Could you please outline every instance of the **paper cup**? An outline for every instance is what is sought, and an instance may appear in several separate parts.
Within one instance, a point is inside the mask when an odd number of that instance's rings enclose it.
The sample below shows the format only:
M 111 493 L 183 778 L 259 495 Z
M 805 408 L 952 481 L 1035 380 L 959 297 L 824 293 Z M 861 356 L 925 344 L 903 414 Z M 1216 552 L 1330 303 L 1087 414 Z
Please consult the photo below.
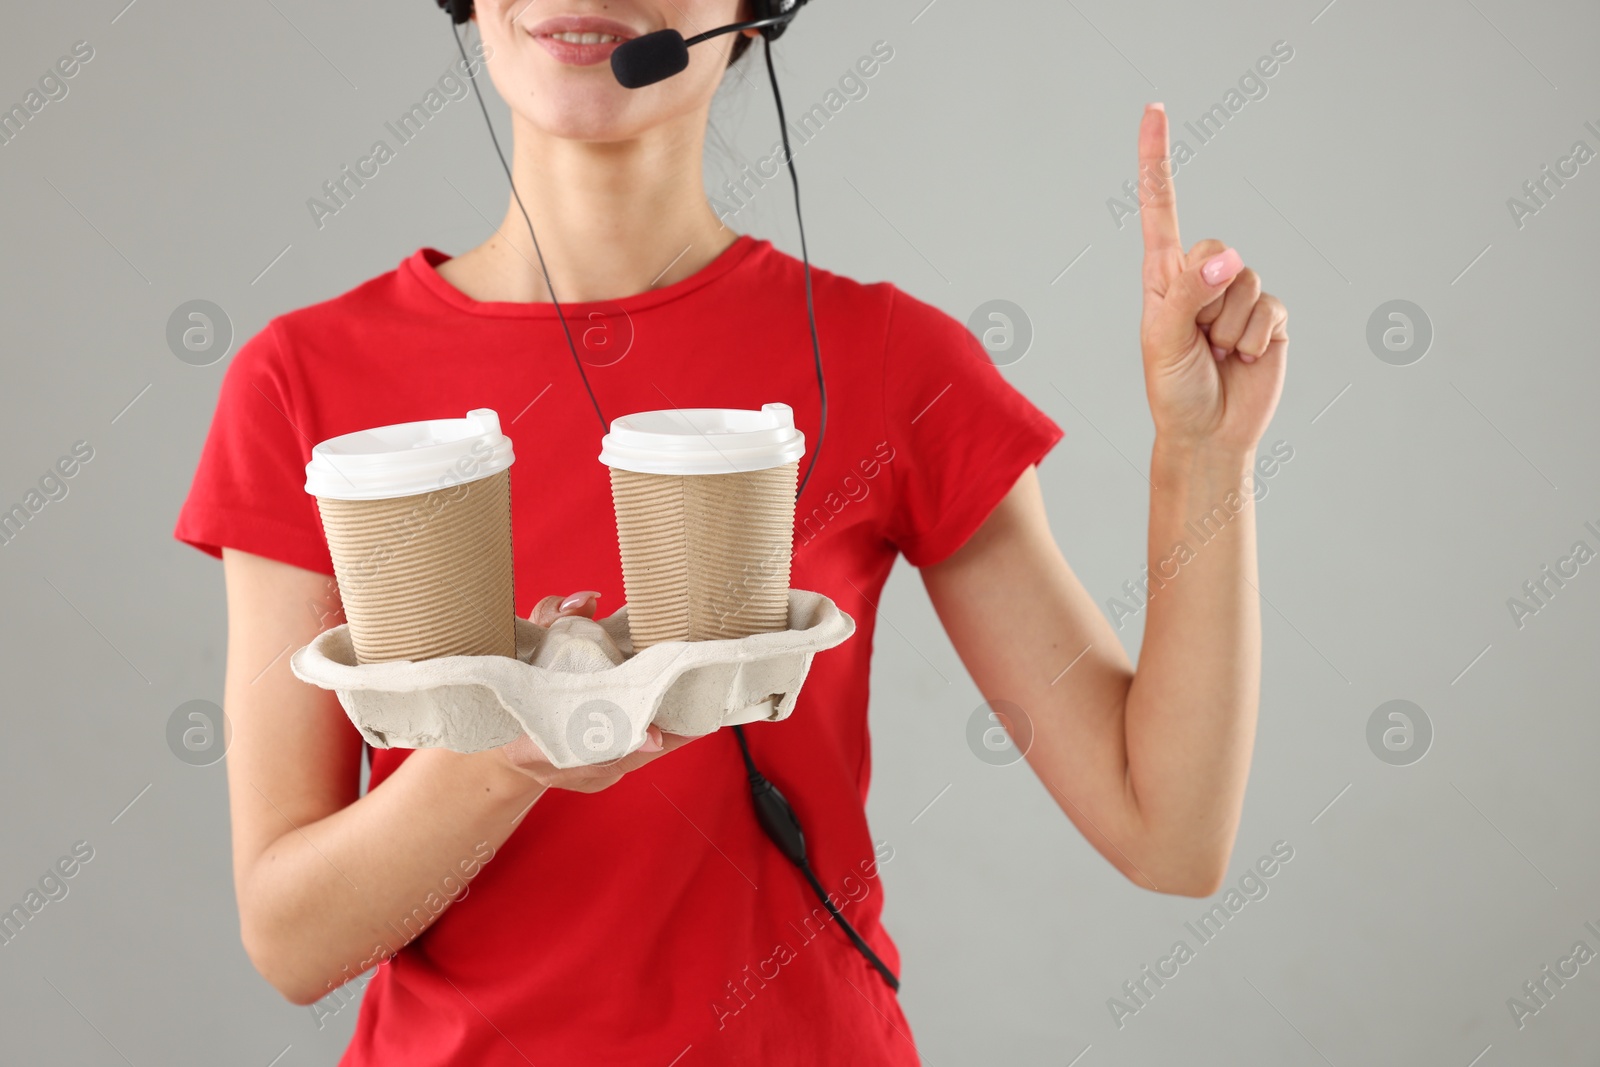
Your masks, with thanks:
M 638 413 L 613 421 L 599 458 L 610 470 L 631 637 L 637 651 L 663 641 L 728 639 L 788 629 L 788 604 L 798 468 L 805 444 L 787 404 L 767 404 L 759 411 L 739 409 L 684 409 Z
M 515 655 L 515 610 L 509 472 L 514 456 L 493 409 L 475 409 L 463 419 L 434 420 L 386 426 L 338 437 L 314 446 L 305 490 L 316 497 L 358 663 L 426 659 L 454 655 Z

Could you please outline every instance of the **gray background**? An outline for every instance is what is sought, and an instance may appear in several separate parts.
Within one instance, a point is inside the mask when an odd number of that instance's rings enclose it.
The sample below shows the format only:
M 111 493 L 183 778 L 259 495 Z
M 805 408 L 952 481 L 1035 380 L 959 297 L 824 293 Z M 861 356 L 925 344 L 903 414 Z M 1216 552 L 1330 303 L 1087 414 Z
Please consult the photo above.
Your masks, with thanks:
M 1137 348 L 1140 243 L 1136 219 L 1119 231 L 1106 204 L 1135 173 L 1135 134 L 1144 101 L 1165 100 L 1178 137 L 1280 39 L 1296 54 L 1177 177 L 1185 244 L 1213 235 L 1237 246 L 1292 311 L 1289 385 L 1265 441 L 1293 446 L 1259 510 L 1266 671 L 1256 755 L 1230 882 L 1281 839 L 1296 850 L 1269 888 L 1119 1029 L 1106 1001 L 1168 950 L 1208 905 L 1135 889 L 1085 844 L 1023 764 L 995 768 L 968 749 L 965 725 L 980 702 L 908 566 L 890 579 L 875 670 L 873 833 L 892 844 L 886 921 L 905 952 L 903 1001 L 928 1064 L 1594 1064 L 1600 1057 L 1600 962 L 1592 962 L 1519 1031 L 1505 1001 L 1600 923 L 1595 704 L 1600 563 L 1590 564 L 1519 630 L 1505 602 L 1600 522 L 1594 316 L 1600 161 L 1592 162 L 1519 230 L 1505 202 L 1600 123 L 1594 3 L 1491 0 L 976 3 L 971 0 L 823 0 L 781 42 L 788 105 L 808 109 L 879 39 L 896 55 L 798 156 L 817 262 L 863 280 L 887 278 L 963 319 L 989 298 L 1014 300 L 1032 318 L 1033 348 L 1004 372 L 1068 431 L 1041 471 L 1055 533 L 1087 588 L 1103 603 L 1143 567 L 1150 431 Z M 236 938 L 223 766 L 190 767 L 172 756 L 163 733 L 172 710 L 189 699 L 220 700 L 225 633 L 220 566 L 170 539 L 226 366 L 180 363 L 163 339 L 168 314 L 190 298 L 221 304 L 242 341 L 278 313 L 343 292 L 427 243 L 457 253 L 482 239 L 506 198 L 475 104 L 455 103 L 320 232 L 304 203 L 456 58 L 445 20 L 428 2 L 186 4 L 96 0 L 15 9 L 0 40 L 0 103 L 11 104 L 78 39 L 96 56 L 0 155 L 0 310 L 5 340 L 0 501 L 9 507 L 79 438 L 96 456 L 0 556 L 8 733 L 0 757 L 0 903 L 10 906 L 80 838 L 96 855 L 0 956 L 0 1058 L 9 1063 L 334 1064 L 356 1017 L 350 1008 L 319 1032 L 308 1009 L 287 1005 L 253 972 Z M 718 101 L 708 184 L 766 153 L 776 131 L 757 56 Z M 1369 316 L 1393 298 L 1416 302 L 1436 330 L 1427 357 L 1407 367 L 1380 362 L 1365 340 Z M 1396 697 L 1417 702 L 1435 729 L 1426 759 L 1393 767 L 1368 750 L 1368 716 Z M 798 251 L 786 190 L 769 185 L 737 225 Z M 1121 633 L 1136 651 L 1142 615 Z

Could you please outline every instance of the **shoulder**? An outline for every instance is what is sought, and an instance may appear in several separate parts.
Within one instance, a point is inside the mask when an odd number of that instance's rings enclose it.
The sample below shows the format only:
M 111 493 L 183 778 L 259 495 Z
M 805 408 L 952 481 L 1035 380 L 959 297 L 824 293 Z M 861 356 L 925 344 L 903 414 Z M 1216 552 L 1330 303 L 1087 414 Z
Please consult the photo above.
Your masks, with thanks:
M 308 361 L 323 362 L 341 352 L 351 353 L 359 350 L 361 338 L 370 338 L 375 328 L 389 330 L 416 310 L 418 302 L 408 277 L 413 261 L 425 253 L 420 249 L 391 269 L 359 283 L 334 296 L 275 315 L 235 354 L 228 372 L 254 378 L 291 379 L 303 372 Z
M 942 309 L 913 295 L 888 280 L 861 281 L 819 266 L 814 261 L 811 268 L 814 294 L 820 308 L 851 314 L 858 324 L 864 318 L 882 325 L 886 342 L 917 343 L 930 340 L 946 342 L 970 335 L 962 322 Z M 784 286 L 803 284 L 803 261 L 762 240 L 757 244 L 755 271 Z
M 424 254 L 419 249 L 394 268 L 361 282 L 334 296 L 278 315 L 269 322 L 268 329 L 276 331 L 281 341 L 287 345 L 317 337 L 335 336 L 357 330 L 379 318 L 388 319 L 407 313 L 417 302 L 408 283 L 414 261 Z

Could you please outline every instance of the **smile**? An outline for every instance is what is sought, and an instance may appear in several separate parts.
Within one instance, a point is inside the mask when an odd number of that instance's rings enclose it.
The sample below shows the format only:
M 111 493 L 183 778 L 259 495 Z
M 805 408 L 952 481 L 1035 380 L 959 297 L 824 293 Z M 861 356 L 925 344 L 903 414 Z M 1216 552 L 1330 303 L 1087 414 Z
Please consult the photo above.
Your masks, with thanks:
M 612 52 L 621 44 L 637 36 L 636 32 L 628 26 L 611 20 L 591 17 L 561 17 L 546 20 L 530 28 L 528 32 L 542 48 L 560 63 L 575 66 L 589 66 L 607 62 Z
M 580 45 L 606 44 L 619 41 L 623 38 L 614 35 L 598 33 L 579 33 L 569 32 L 546 35 L 554 39 Z

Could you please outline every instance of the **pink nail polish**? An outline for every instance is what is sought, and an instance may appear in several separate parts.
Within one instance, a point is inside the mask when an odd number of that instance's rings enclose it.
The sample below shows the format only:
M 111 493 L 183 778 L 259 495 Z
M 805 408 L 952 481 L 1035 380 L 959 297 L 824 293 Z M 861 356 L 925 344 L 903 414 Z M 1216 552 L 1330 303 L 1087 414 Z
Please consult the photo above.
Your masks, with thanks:
M 1219 361 L 1225 358 L 1227 354 L 1227 350 L 1217 345 L 1212 345 L 1211 349 L 1214 356 Z
M 563 611 L 570 611 L 582 607 L 589 599 L 598 599 L 601 594 L 596 591 L 583 591 L 572 594 L 562 601 L 558 610 Z
M 1208 285 L 1218 285 L 1238 272 L 1242 267 L 1242 260 L 1236 249 L 1229 248 L 1208 261 L 1202 268 L 1202 277 Z

